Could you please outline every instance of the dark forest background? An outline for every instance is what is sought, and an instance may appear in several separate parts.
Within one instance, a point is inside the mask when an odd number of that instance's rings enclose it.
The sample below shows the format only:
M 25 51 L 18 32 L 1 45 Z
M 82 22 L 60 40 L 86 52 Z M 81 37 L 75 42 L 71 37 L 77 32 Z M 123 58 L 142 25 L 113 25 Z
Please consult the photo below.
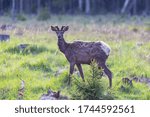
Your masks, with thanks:
M 9 14 L 13 16 L 14 16 L 21 13 L 26 14 L 38 14 L 41 10 L 46 9 L 49 13 L 50 14 L 88 14 L 92 15 L 96 14 L 104 14 L 108 13 L 119 14 L 141 15 L 149 15 L 150 13 L 150 0 L 0 0 L 0 15 L 4 15 Z

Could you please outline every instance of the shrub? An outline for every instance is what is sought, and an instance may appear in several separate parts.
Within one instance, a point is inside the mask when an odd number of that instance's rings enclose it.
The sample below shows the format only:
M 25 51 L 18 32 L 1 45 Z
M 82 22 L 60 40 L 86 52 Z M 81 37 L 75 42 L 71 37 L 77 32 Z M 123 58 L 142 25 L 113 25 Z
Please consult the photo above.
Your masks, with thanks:
M 85 100 L 91 100 L 108 99 L 113 99 L 113 97 L 109 94 L 111 93 L 107 93 L 106 88 L 107 90 L 105 83 L 103 83 L 102 84 L 101 79 L 103 75 L 103 71 L 102 69 L 98 69 L 97 65 L 95 61 L 93 61 L 91 65 L 91 67 L 89 73 L 90 73 L 89 75 L 89 79 L 88 79 L 84 82 L 75 78 L 74 85 L 72 89 L 71 94 L 72 99 Z
M 90 73 L 89 76 L 90 77 L 93 79 L 101 79 L 103 75 L 103 69 L 102 68 L 98 68 L 98 66 L 95 60 L 92 61 L 90 66 L 91 66 L 89 73 Z
M 50 19 L 50 15 L 48 9 L 49 8 L 45 8 L 41 9 L 39 14 L 38 15 L 38 20 L 43 21 Z
M 26 18 L 23 14 L 19 14 L 17 17 L 18 20 L 22 21 L 26 21 Z
M 97 79 L 89 79 L 85 82 L 80 81 L 76 79 L 75 83 L 76 87 L 75 89 L 76 91 L 72 93 L 72 99 L 76 99 L 87 100 L 96 100 L 100 99 L 102 94 L 103 94 L 104 87 L 102 86 L 100 81 Z

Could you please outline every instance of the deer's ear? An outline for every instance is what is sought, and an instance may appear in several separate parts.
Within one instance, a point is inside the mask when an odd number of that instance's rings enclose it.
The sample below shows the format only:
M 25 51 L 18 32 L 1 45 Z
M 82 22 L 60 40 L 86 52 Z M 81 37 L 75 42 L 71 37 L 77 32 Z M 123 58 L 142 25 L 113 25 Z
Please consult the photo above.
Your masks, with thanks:
M 51 26 L 51 30 L 54 31 L 58 30 L 56 28 L 56 27 Z
M 63 28 L 64 31 L 68 31 L 69 27 L 70 26 L 67 26 Z

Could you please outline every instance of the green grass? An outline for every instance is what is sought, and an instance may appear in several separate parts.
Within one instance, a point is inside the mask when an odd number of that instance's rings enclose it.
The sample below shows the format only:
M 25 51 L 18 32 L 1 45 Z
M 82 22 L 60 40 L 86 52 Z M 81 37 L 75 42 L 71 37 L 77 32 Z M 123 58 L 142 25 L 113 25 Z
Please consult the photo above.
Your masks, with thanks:
M 110 55 L 107 61 L 107 64 L 113 73 L 113 85 L 112 89 L 106 90 L 113 95 L 113 99 L 121 100 L 128 99 L 146 99 L 150 100 L 150 87 L 144 84 L 133 82 L 133 87 L 125 86 L 125 90 L 121 89 L 121 85 L 123 85 L 121 81 L 122 77 L 132 77 L 136 76 L 139 77 L 143 76 L 149 78 L 150 78 L 150 49 L 149 26 L 146 24 L 149 24 L 149 17 L 144 18 L 139 22 L 140 17 L 134 17 L 129 18 L 118 16 L 109 15 L 103 16 L 63 16 L 51 16 L 51 19 L 43 22 L 39 21 L 32 17 L 22 22 L 18 20 L 15 24 L 18 28 L 14 30 L 4 32 L 0 31 L 0 33 L 6 33 L 10 34 L 11 38 L 9 42 L 0 42 L 0 99 L 9 99 L 11 100 L 18 99 L 18 90 L 20 87 L 21 79 L 25 81 L 25 90 L 23 98 L 25 100 L 39 99 L 42 94 L 47 92 L 48 88 L 50 88 L 55 91 L 60 90 L 63 95 L 66 95 L 73 99 L 75 98 L 70 95 L 70 88 L 67 88 L 67 81 L 69 69 L 69 64 L 63 54 L 58 50 L 56 34 L 48 29 L 52 25 L 69 25 L 70 29 L 64 34 L 66 41 L 71 42 L 75 40 L 92 41 L 104 41 L 109 44 L 112 50 Z M 1 17 L 0 20 L 0 24 L 11 24 L 12 22 L 9 18 Z M 90 69 L 88 65 L 83 65 L 86 80 L 90 78 L 88 76 Z M 19 44 L 31 44 L 25 50 L 21 51 L 17 48 Z M 105 76 L 102 78 L 102 82 L 108 86 L 108 80 Z M 65 70 L 56 76 L 56 74 L 61 68 Z M 23 36 L 16 35 L 19 31 L 23 31 Z M 78 78 L 78 76 L 74 73 L 74 77 Z M 74 87 L 73 81 L 71 86 Z M 76 88 L 71 90 L 76 91 Z

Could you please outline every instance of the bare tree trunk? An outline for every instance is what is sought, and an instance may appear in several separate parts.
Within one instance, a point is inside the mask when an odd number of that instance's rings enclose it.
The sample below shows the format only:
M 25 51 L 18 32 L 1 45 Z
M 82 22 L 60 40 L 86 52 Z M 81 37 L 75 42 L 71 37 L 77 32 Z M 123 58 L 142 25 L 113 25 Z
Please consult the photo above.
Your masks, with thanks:
M 105 4 L 105 1 L 103 0 L 101 0 L 100 3 L 99 7 L 102 13 L 103 12 L 106 10 Z
M 37 12 L 39 15 L 41 8 L 41 0 L 37 0 Z
M 69 13 L 73 14 L 74 6 L 74 1 L 72 0 L 70 0 L 69 5 L 69 9 L 67 9 L 68 13 Z
M 78 3 L 79 11 L 81 11 L 82 13 L 83 9 L 83 0 L 78 0 Z
M 90 0 L 86 0 L 85 5 L 85 12 L 86 14 L 90 14 Z
M 0 15 L 3 14 L 3 0 L 0 0 Z
M 25 4 L 24 2 L 24 12 L 29 14 L 30 13 L 30 9 L 31 5 L 30 4 L 30 0 L 24 0 Z
M 48 0 L 48 5 L 47 6 L 50 14 L 51 12 L 51 0 Z
M 133 0 L 133 13 L 134 15 L 137 14 L 137 0 Z
M 12 16 L 12 19 L 15 20 L 15 15 L 16 13 L 15 8 L 16 4 L 15 0 L 12 0 L 12 8 L 11 12 Z
M 20 6 L 19 4 L 20 8 L 19 10 L 21 11 L 19 11 L 21 15 L 23 12 L 23 0 L 20 0 Z
M 121 11 L 121 13 L 125 14 L 123 13 L 125 13 L 130 1 L 131 0 L 125 0 L 124 6 L 123 7 Z
M 149 0 L 146 0 L 145 3 L 145 11 L 148 15 L 150 12 L 149 13 L 150 8 L 149 10 L 150 6 L 149 8 L 150 3 Z
M 137 14 L 137 0 L 126 0 L 122 9 L 121 12 L 122 13 L 124 14 L 126 11 L 126 13 L 130 13 L 131 9 L 133 9 L 133 14 Z
M 116 3 L 117 11 L 116 9 L 117 15 L 120 11 L 120 0 L 117 0 Z
M 112 2 L 110 6 L 111 8 L 111 12 L 113 13 L 117 13 L 118 6 L 117 5 L 118 0 L 112 0 Z

